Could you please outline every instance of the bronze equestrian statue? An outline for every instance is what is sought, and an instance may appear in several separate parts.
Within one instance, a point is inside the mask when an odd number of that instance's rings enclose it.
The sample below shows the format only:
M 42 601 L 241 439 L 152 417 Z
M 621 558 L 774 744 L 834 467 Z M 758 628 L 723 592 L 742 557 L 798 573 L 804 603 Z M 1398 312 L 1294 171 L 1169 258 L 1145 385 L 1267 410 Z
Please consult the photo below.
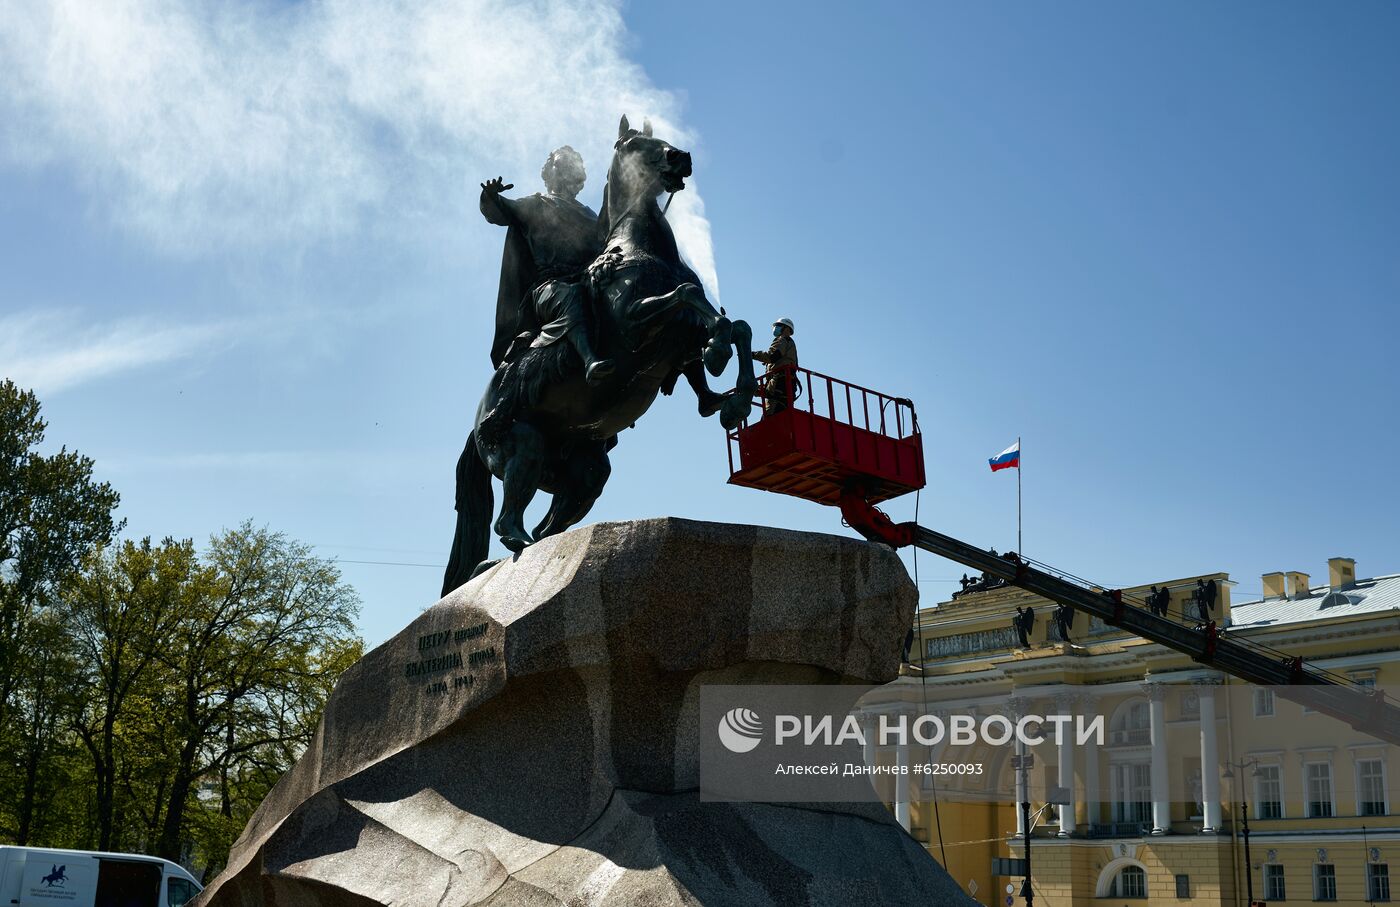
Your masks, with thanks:
M 510 187 L 498 178 L 482 184 L 482 211 L 490 222 L 508 226 L 492 359 L 497 368 L 484 393 L 456 470 L 456 530 L 443 585 L 444 596 L 468 580 L 487 557 L 491 527 L 512 552 L 574 525 L 586 516 L 610 475 L 608 454 L 619 434 L 645 413 L 659 393 L 669 394 L 682 374 L 696 395 L 702 417 L 719 412 L 723 426 L 733 429 L 747 416 L 756 385 L 751 358 L 751 330 L 743 320 L 730 321 L 708 301 L 694 272 L 681 260 L 672 231 L 657 198 L 681 190 L 692 169 L 690 155 L 653 136 L 650 124 L 634 131 L 623 116 L 596 226 L 589 210 L 574 199 L 583 182 L 582 161 L 566 146 L 552 154 L 542 174 L 550 193 L 512 201 L 500 195 Z M 722 395 L 708 388 L 705 372 L 719 377 L 735 352 L 739 355 L 736 388 Z M 538 490 L 552 495 L 551 507 L 531 534 L 524 529 L 524 512 Z M 492 527 L 492 475 L 503 482 L 502 508 Z

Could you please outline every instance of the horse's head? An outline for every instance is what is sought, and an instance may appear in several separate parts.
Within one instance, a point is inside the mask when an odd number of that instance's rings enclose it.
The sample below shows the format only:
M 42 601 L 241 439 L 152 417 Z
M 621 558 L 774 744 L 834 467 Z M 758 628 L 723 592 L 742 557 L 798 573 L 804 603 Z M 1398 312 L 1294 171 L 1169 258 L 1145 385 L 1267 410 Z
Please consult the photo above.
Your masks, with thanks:
M 641 131 L 631 129 L 625 114 L 620 121 L 613 163 L 609 176 L 610 185 L 615 180 L 619 181 L 613 191 L 621 190 L 630 197 L 654 199 L 663 192 L 675 192 L 684 188 L 684 179 L 692 174 L 691 154 L 674 147 L 667 142 L 653 136 L 650 122 L 645 120 Z

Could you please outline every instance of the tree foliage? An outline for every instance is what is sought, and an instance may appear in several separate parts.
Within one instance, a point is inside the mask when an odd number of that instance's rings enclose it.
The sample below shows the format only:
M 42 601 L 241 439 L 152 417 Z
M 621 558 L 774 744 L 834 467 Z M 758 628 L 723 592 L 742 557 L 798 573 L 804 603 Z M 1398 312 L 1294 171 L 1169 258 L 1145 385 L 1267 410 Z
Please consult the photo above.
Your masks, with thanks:
M 251 522 L 217 534 L 202 551 L 189 540 L 116 540 L 115 491 L 92 480 L 92 461 L 65 450 L 45 458 L 34 451 L 45 431 L 36 398 L 6 382 L 0 386 L 0 620 L 4 620 L 0 657 L 0 842 L 154 853 L 212 874 L 225 863 L 229 847 L 263 797 L 308 744 L 334 682 L 363 652 L 353 624 L 359 601 L 332 563 L 314 557 L 309 547 Z
M 63 448 L 50 456 L 38 453 L 46 432 L 37 397 L 7 379 L 0 382 L 0 721 L 4 720 L 17 684 L 35 654 L 25 648 L 30 641 L 29 621 L 49 602 L 60 584 L 70 577 L 85 554 L 110 540 L 119 528 L 112 517 L 120 497 L 108 484 L 92 481 L 93 460 Z

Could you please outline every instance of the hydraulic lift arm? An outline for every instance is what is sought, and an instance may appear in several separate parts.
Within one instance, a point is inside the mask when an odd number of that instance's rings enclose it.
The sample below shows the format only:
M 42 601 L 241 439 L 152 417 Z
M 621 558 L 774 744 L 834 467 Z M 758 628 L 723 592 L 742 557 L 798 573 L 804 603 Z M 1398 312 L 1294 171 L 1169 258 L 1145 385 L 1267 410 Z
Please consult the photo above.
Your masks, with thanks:
M 1400 708 L 1388 702 L 1382 693 L 1346 685 L 1306 666 L 1301 658 L 1276 656 L 1221 633 L 1214 621 L 1192 628 L 1125 601 L 1120 590 L 1090 589 L 1025 563 L 1016 555 L 999 556 L 911 522 L 896 524 L 866 500 L 856 487 L 842 494 L 840 505 L 845 521 L 869 540 L 898 547 L 913 546 L 996 577 L 1059 604 L 1099 617 L 1106 623 L 1182 653 L 1195 660 L 1255 684 L 1283 687 L 1278 694 L 1335 718 L 1390 744 L 1400 745 Z

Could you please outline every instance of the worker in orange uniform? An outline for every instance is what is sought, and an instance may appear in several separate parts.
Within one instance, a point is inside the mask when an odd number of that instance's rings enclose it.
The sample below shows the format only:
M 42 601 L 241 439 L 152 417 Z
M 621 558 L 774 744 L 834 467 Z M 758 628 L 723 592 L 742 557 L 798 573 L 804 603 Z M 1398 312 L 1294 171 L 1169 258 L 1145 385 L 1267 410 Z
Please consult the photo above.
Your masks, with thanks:
M 753 352 L 753 359 L 768 366 L 764 392 L 765 400 L 764 407 L 765 415 L 780 412 L 788 407 L 800 389 L 795 372 L 798 362 L 797 349 L 793 339 L 794 325 L 792 319 L 783 317 L 773 323 L 773 340 L 767 352 Z

